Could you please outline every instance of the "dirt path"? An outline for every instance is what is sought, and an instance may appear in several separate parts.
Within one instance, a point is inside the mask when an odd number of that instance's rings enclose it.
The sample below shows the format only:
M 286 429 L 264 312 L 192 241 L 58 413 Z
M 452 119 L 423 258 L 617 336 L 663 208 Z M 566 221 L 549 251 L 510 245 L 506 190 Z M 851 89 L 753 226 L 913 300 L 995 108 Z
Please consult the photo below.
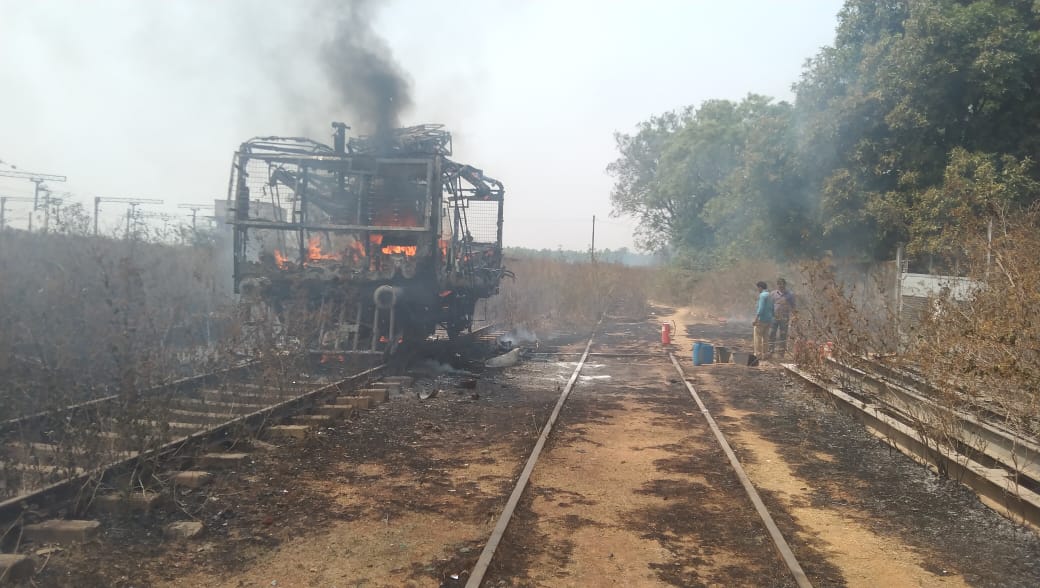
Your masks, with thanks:
M 791 582 L 764 530 L 706 425 L 665 356 L 654 358 L 591 358 L 563 411 L 550 445 L 534 471 L 528 492 L 505 538 L 484 585 L 591 586 L 785 585 Z M 592 351 L 647 353 L 646 338 L 653 335 L 652 326 L 609 326 Z

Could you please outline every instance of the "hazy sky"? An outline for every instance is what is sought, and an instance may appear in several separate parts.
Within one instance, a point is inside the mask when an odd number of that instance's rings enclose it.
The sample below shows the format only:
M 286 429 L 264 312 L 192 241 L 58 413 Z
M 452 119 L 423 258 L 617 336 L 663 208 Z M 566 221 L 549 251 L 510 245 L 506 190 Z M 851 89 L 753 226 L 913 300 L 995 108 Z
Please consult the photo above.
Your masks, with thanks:
M 750 91 L 788 99 L 805 59 L 832 40 L 839 0 L 555 2 L 404 0 L 382 4 L 373 23 L 412 82 L 415 107 L 405 114 L 403 123 L 444 122 L 454 134 L 456 160 L 474 165 L 506 183 L 506 245 L 577 249 L 588 247 L 591 216 L 597 215 L 597 248 L 631 246 L 632 222 L 608 217 L 611 180 L 604 167 L 616 157 L 613 132 L 628 131 L 650 115 L 715 98 L 739 99 Z M 352 122 L 317 64 L 324 27 L 337 7 L 335 1 L 62 1 L 0 0 L 0 159 L 27 170 L 68 175 L 68 184 L 52 184 L 87 204 L 96 196 L 163 198 L 166 212 L 182 214 L 173 203 L 206 202 L 226 195 L 231 154 L 243 140 L 259 135 L 305 134 L 329 143 L 329 121 Z M 32 183 L 0 178 L 0 195 L 30 195 Z M 105 207 L 109 226 L 125 208 L 111 203 Z M 22 227 L 23 209 L 9 212 Z

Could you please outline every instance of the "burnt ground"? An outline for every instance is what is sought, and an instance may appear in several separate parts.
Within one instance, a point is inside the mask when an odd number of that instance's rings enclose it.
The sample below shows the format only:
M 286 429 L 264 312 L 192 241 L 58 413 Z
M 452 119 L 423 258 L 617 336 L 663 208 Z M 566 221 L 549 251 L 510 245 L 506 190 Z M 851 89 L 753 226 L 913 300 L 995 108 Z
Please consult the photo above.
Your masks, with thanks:
M 928 584 L 965 584 L 975 586 L 1040 586 L 1040 539 L 1032 532 L 1010 522 L 982 504 L 970 490 L 955 481 L 943 479 L 870 435 L 862 425 L 836 410 L 820 392 L 767 361 L 760 369 L 734 366 L 688 366 L 687 373 L 737 453 L 800 560 L 805 549 L 823 552 L 840 569 L 820 570 L 802 560 L 807 572 L 816 585 L 887 585 L 907 583 L 901 575 L 916 567 L 925 572 Z M 693 339 L 725 340 L 732 346 L 750 327 L 712 323 L 688 325 L 688 333 Z M 784 468 L 772 466 L 778 457 Z M 750 340 L 741 344 L 750 349 Z
M 325 586 L 350 581 L 350 585 L 381 586 L 459 584 L 449 576 L 471 566 L 487 533 L 558 394 L 555 376 L 522 366 L 481 375 L 455 371 L 448 361 L 473 369 L 452 354 L 432 354 L 438 361 L 420 362 L 415 385 L 374 410 L 364 411 L 303 441 L 272 443 L 246 440 L 230 450 L 251 452 L 249 463 L 235 471 L 219 473 L 216 483 L 198 491 L 183 491 L 147 515 L 95 513 L 103 523 L 103 537 L 95 543 L 64 549 L 34 545 L 47 564 L 35 580 L 41 586 L 71 586 L 236 585 Z M 167 521 L 198 520 L 206 524 L 203 536 L 190 542 L 163 540 L 161 530 Z M 299 556 L 312 564 L 270 568 L 273 555 L 309 542 L 321 544 L 320 553 Z M 409 534 L 428 534 L 430 545 L 406 550 L 400 537 L 384 532 L 400 526 Z M 339 534 L 338 568 L 320 565 Z M 417 398 L 417 389 L 438 390 L 436 397 L 423 401 Z M 464 525 L 463 534 L 437 528 Z M 406 557 L 387 557 L 386 549 L 402 552 Z M 564 345 L 577 334 L 550 343 Z M 378 546 L 358 546 L 366 540 Z M 256 572 L 257 578 L 238 578 Z
M 249 463 L 201 490 L 183 494 L 147 515 L 104 515 L 101 539 L 76 548 L 29 547 L 42 571 L 33 581 L 40 586 L 461 586 L 477 557 L 572 367 L 575 356 L 544 356 L 507 370 L 483 372 L 470 390 L 466 374 L 431 374 L 389 403 L 336 424 L 305 441 L 254 445 Z M 633 357 L 589 359 L 598 367 L 576 389 L 544 454 L 485 585 L 786 585 L 790 583 L 766 534 L 670 363 L 634 355 L 660 351 L 658 322 L 670 309 L 658 309 L 650 322 L 618 319 L 604 326 L 603 345 Z M 937 477 L 881 443 L 775 367 L 693 366 L 685 366 L 816 586 L 936 585 L 1029 586 L 1040 585 L 1040 541 L 987 509 L 964 487 Z M 677 314 L 681 334 L 739 346 L 751 329 L 715 322 L 703 328 Z M 206 523 L 202 537 L 185 541 L 163 540 L 160 529 L 166 521 L 194 519 Z M 579 332 L 542 346 L 567 352 L 581 351 L 585 337 Z M 434 399 L 419 401 L 417 389 L 440 390 Z M 679 336 L 676 346 L 687 357 L 690 341 Z

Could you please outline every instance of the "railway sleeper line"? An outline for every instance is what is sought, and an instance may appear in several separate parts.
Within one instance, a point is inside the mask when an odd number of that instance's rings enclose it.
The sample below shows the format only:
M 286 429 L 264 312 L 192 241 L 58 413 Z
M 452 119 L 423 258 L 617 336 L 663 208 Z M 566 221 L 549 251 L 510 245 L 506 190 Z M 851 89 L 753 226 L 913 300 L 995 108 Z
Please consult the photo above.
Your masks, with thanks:
M 922 375 L 910 368 L 891 365 L 881 360 L 868 357 L 859 357 L 852 365 L 848 366 L 831 358 L 830 362 L 840 368 L 849 367 L 856 368 L 867 373 L 874 378 L 880 379 L 887 383 L 894 384 L 896 388 L 913 391 L 918 395 L 926 399 L 941 395 L 940 391 Z M 1016 437 L 1025 438 L 1022 434 L 1016 431 L 1004 428 L 999 424 L 1005 422 L 1007 407 L 995 406 L 990 397 L 974 394 L 972 398 L 977 415 L 968 415 L 971 419 L 980 420 Z M 955 382 L 947 381 L 943 385 L 962 394 L 966 394 Z M 1037 423 L 1033 422 L 1031 427 L 1034 431 L 1038 429 Z
M 839 409 L 861 422 L 876 437 L 919 463 L 932 468 L 972 489 L 986 505 L 1012 521 L 1040 531 L 1040 449 L 1030 440 L 959 411 L 948 409 L 892 379 L 832 360 L 827 365 L 836 372 L 835 383 L 808 372 L 793 364 L 782 364 L 783 368 L 827 394 Z
M 362 401 L 344 404 L 344 398 L 358 399 L 363 397 L 346 395 L 345 386 L 373 375 L 385 367 L 378 365 L 328 385 L 316 388 L 294 397 L 268 396 L 277 403 L 251 410 L 255 405 L 235 405 L 244 409 L 214 417 L 201 412 L 195 423 L 161 423 L 149 421 L 129 423 L 153 428 L 164 424 L 172 434 L 161 446 L 141 452 L 117 450 L 134 442 L 111 431 L 99 434 L 102 444 L 112 448 L 111 461 L 91 469 L 41 464 L 39 456 L 69 455 L 53 444 L 34 442 L 30 444 L 7 444 L 9 453 L 20 454 L 37 463 L 2 463 L 3 467 L 34 474 L 47 485 L 30 485 L 21 489 L 24 493 L 0 503 L 0 517 L 6 525 L 6 540 L 17 527 L 16 549 L 25 541 L 36 543 L 74 543 L 88 541 L 98 536 L 102 525 L 96 520 L 46 518 L 69 503 L 78 504 L 69 510 L 76 513 L 129 511 L 148 512 L 164 498 L 163 492 L 146 488 L 127 492 L 105 492 L 84 500 L 83 489 L 90 487 L 116 486 L 115 481 L 125 478 L 147 459 L 187 468 L 160 476 L 173 487 L 200 487 L 213 478 L 212 472 L 238 467 L 253 454 L 239 442 L 223 451 L 221 446 L 236 428 L 244 428 L 275 440 L 286 437 L 298 438 L 310 434 L 314 427 L 330 424 L 334 415 L 341 418 L 345 413 L 369 407 L 374 399 L 383 400 L 394 383 L 372 383 Z M 35 566 L 27 554 L 1 553 L 0 558 L 0 581 L 25 579 L 31 576 Z M 194 534 L 201 530 L 181 521 L 164 530 L 167 535 Z M 194 456 L 179 456 L 188 445 L 198 446 L 202 452 Z M 292 415 L 302 410 L 315 410 L 327 413 L 318 415 Z M 22 513 L 27 510 L 40 522 L 28 522 Z M 55 474 L 59 480 L 40 478 L 40 474 Z M 275 424 L 279 419 L 293 424 Z
M 49 442 L 39 434 L 31 440 L 8 440 L 0 448 L 0 488 L 17 493 L 0 501 L 0 521 L 4 534 L 0 538 L 0 585 L 32 577 L 36 564 L 29 555 L 16 552 L 25 543 L 75 543 L 93 540 L 101 531 L 101 522 L 89 519 L 53 518 L 60 511 L 74 516 L 91 512 L 148 511 L 163 500 L 169 488 L 153 489 L 139 483 L 133 491 L 92 493 L 112 482 L 132 476 L 143 462 L 174 469 L 164 474 L 156 470 L 154 479 L 173 487 L 199 488 L 213 479 L 213 472 L 237 467 L 252 456 L 248 443 L 239 441 L 244 431 L 272 440 L 302 438 L 359 410 L 365 410 L 386 401 L 412 379 L 407 376 L 380 376 L 387 366 L 381 363 L 324 385 L 298 385 L 268 393 L 262 382 L 229 383 L 213 387 L 214 376 L 226 376 L 257 367 L 256 363 L 178 381 L 165 390 L 178 397 L 162 414 L 179 420 L 168 421 L 111 419 L 96 424 L 164 431 L 148 449 L 140 450 L 139 440 L 99 427 L 73 430 L 66 438 L 89 442 L 95 450 Z M 65 408 L 50 414 L 41 413 L 0 423 L 0 431 L 10 437 L 59 414 L 68 417 L 83 416 L 85 409 L 95 410 L 116 398 L 111 396 Z M 201 532 L 201 523 L 178 521 L 162 531 L 169 537 L 187 537 Z M 468 335 L 473 339 L 486 340 L 497 325 L 489 325 Z M 10 477 L 11 472 L 25 472 L 31 476 Z M 163 388 L 149 389 L 148 394 L 158 396 Z M 198 452 L 193 456 L 186 452 L 190 447 Z
M 89 426 L 78 426 L 75 421 L 63 431 L 56 442 L 49 435 L 39 430 L 26 434 L 27 426 L 23 424 L 17 434 L 9 428 L 6 436 L 19 438 L 4 444 L 4 460 L 0 462 L 10 470 L 32 470 L 34 466 L 50 466 L 58 462 L 81 472 L 95 469 L 118 458 L 125 458 L 136 455 L 135 450 L 155 444 L 170 445 L 202 431 L 228 423 L 287 400 L 302 396 L 322 386 L 298 386 L 265 394 L 256 392 L 259 388 L 250 385 L 230 384 L 220 388 L 179 389 L 171 392 L 151 414 L 145 409 L 141 415 L 130 417 L 102 416 L 100 409 L 93 414 L 78 414 Z M 33 422 L 41 423 L 39 415 L 33 415 Z M 22 498 L 17 495 L 7 500 Z M 72 414 L 67 410 L 58 413 Z M 241 394 L 240 389 L 250 390 Z
M 541 352 L 534 354 L 536 359 L 545 360 L 548 356 L 571 357 L 580 353 L 580 357 L 545 424 L 490 535 L 465 581 L 466 588 L 480 588 L 488 576 L 494 559 L 503 542 L 510 524 L 525 492 L 530 492 L 530 481 L 547 442 L 554 432 L 562 410 L 575 387 L 581 380 L 581 374 L 590 358 L 613 359 L 629 358 L 644 362 L 648 358 L 655 358 L 671 362 L 701 414 L 711 429 L 715 439 L 721 448 L 766 531 L 795 584 L 801 588 L 808 588 L 812 585 L 787 542 L 773 520 L 728 442 L 687 377 L 682 367 L 671 352 L 663 353 L 647 353 L 635 350 L 628 352 L 592 352 L 593 342 L 602 324 L 602 318 L 589 337 L 582 352 Z
M 831 359 L 827 365 L 835 369 L 843 381 L 851 385 L 849 392 L 864 400 L 871 399 L 884 404 L 891 415 L 910 425 L 919 424 L 939 431 L 946 423 L 955 422 L 958 427 L 945 433 L 958 448 L 971 457 L 1008 470 L 1016 476 L 1018 482 L 1037 491 L 1040 478 L 1040 446 L 1032 440 L 979 418 L 965 411 L 946 407 L 899 381 L 894 382 L 884 375 L 877 374 Z

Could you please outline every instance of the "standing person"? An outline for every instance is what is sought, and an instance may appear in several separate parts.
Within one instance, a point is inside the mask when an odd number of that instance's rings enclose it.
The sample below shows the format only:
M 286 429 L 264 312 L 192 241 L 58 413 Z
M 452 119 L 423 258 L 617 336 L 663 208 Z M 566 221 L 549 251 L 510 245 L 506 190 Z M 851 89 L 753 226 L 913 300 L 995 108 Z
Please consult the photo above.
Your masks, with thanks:
M 776 351 L 782 355 L 786 353 L 789 325 L 792 315 L 795 311 L 795 295 L 787 289 L 785 278 L 778 278 L 777 283 L 777 288 L 771 295 L 774 308 L 772 326 L 769 333 L 769 353 Z
M 763 281 L 759 281 L 756 285 L 759 290 L 757 302 L 755 318 L 753 322 L 753 351 L 756 356 L 764 356 L 766 352 L 766 343 L 768 331 L 773 320 L 774 314 L 774 302 L 768 289 L 768 285 Z

